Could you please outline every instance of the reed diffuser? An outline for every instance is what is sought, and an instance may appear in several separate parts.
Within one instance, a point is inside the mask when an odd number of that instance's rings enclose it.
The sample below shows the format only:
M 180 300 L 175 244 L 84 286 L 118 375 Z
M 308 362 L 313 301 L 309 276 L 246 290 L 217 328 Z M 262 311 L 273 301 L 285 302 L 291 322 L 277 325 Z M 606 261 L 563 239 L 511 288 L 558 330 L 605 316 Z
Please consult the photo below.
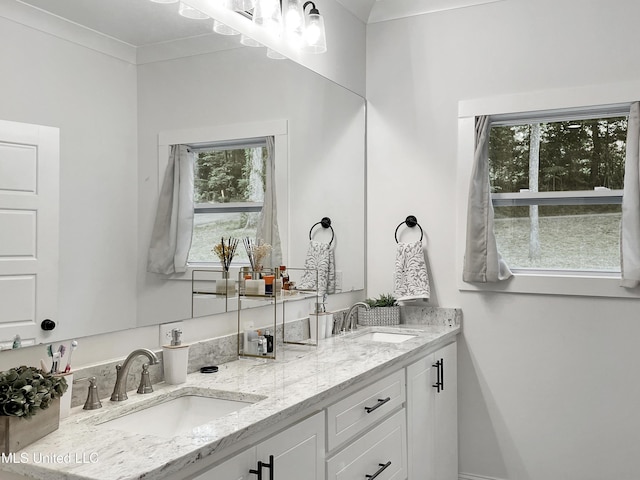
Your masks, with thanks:
M 236 251 L 237 246 L 239 243 L 239 239 L 229 238 L 225 241 L 223 236 L 220 243 L 216 244 L 212 250 L 218 257 L 223 268 L 223 277 L 222 281 L 216 281 L 216 294 L 224 294 L 235 293 L 235 280 L 230 279 L 228 274 L 230 266 Z

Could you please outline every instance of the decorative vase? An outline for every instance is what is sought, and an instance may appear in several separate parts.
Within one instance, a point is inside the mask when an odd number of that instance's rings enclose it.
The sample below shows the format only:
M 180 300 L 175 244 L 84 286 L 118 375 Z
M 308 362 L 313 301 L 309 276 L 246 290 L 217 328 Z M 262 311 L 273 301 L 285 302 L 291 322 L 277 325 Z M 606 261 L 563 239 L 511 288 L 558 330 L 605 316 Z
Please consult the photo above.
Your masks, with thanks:
M 60 412 L 60 398 L 56 398 L 51 403 L 47 409 L 41 410 L 28 419 L 20 417 L 8 416 L 0 416 L 0 438 L 2 442 L 2 452 L 5 454 L 16 452 L 40 439 L 59 428 Z

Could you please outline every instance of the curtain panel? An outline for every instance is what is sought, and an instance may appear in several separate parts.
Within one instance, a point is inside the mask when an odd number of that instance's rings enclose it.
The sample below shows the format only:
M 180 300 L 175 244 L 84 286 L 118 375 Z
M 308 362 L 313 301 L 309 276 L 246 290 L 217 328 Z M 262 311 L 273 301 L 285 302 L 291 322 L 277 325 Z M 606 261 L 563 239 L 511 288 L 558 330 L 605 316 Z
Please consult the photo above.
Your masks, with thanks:
M 147 266 L 147 271 L 166 275 L 185 272 L 189 252 L 191 245 L 194 220 L 194 174 L 195 154 L 184 145 L 172 145 L 168 163 L 158 201 L 158 206 L 150 244 Z
M 273 268 L 278 268 L 282 263 L 282 250 L 277 219 L 276 183 L 275 178 L 275 139 L 272 135 L 266 138 L 267 149 L 265 193 L 263 206 L 260 214 L 256 236 L 256 241 L 261 240 L 271 245 L 272 247 L 270 255 L 265 261 L 265 266 L 269 266 Z
M 476 117 L 476 141 L 472 174 L 470 182 L 467 217 L 466 245 L 464 261 L 463 278 L 464 282 L 476 282 L 481 283 L 504 281 L 513 275 L 498 251 L 494 231 L 494 212 L 492 203 L 489 176 L 489 160 L 488 156 L 489 144 L 490 118 L 486 116 Z
M 640 284 L 640 102 L 635 102 L 631 105 L 628 123 L 622 212 L 620 244 L 621 274 L 621 287 L 634 288 Z

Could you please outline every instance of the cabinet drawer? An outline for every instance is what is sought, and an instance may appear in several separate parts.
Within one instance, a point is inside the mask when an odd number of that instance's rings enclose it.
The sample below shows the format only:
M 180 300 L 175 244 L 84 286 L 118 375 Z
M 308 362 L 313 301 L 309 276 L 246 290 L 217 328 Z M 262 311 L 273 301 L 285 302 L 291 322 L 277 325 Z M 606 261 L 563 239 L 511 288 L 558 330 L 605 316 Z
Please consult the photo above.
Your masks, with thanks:
M 327 463 L 328 480 L 364 480 L 368 474 L 372 476 L 379 472 L 375 480 L 405 480 L 407 475 L 406 466 L 406 423 L 405 410 L 402 409 L 396 413 L 334 456 Z
M 341 445 L 375 423 L 405 402 L 405 387 L 404 370 L 399 370 L 393 374 L 363 389 L 328 407 L 327 412 L 327 426 L 328 446 L 329 452 Z

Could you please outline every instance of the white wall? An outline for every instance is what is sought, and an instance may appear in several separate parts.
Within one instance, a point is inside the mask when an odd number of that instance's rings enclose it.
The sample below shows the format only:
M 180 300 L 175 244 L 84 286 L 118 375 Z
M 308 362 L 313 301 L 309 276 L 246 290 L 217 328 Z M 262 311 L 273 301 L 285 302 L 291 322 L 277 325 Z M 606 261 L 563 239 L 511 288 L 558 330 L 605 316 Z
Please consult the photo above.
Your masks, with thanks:
M 368 294 L 374 295 L 391 289 L 394 253 L 393 229 L 409 214 L 415 214 L 425 230 L 432 277 L 433 303 L 464 309 L 464 332 L 459 355 L 459 418 L 460 471 L 467 474 L 509 480 L 543 480 L 565 478 L 588 480 L 639 478 L 640 424 L 640 387 L 635 370 L 640 361 L 637 345 L 640 329 L 637 319 L 638 300 L 471 292 L 458 292 L 455 251 L 456 235 L 456 207 L 467 199 L 455 197 L 458 101 L 506 94 L 636 81 L 640 98 L 640 66 L 636 32 L 640 3 L 631 0 L 615 2 L 592 0 L 508 1 L 370 25 L 367 32 L 368 164 Z
M 136 311 L 136 257 L 137 253 L 136 112 L 136 67 L 126 62 L 26 26 L 3 17 L 0 10 L 0 62 L 2 66 L 0 77 L 0 119 L 53 126 L 60 128 L 60 246 L 59 309 L 55 333 L 58 338 L 70 338 L 134 326 Z M 44 348 L 40 348 L 37 358 L 44 355 Z
M 283 260 L 289 267 L 303 267 L 307 248 L 309 229 L 324 216 L 331 217 L 336 234 L 336 269 L 343 271 L 344 287 L 362 290 L 364 286 L 364 100 L 355 94 L 296 64 L 268 59 L 262 50 L 244 48 L 148 64 L 139 66 L 139 135 L 140 221 L 139 270 L 145 272 L 148 247 L 156 209 L 158 190 L 158 132 L 278 120 L 288 121 L 288 162 L 275 167 L 285 175 L 277 177 L 286 181 L 279 184 L 278 213 L 283 241 Z M 154 274 L 141 273 L 140 278 L 139 325 L 190 317 L 190 281 L 167 280 Z M 228 328 L 237 328 L 234 318 Z

